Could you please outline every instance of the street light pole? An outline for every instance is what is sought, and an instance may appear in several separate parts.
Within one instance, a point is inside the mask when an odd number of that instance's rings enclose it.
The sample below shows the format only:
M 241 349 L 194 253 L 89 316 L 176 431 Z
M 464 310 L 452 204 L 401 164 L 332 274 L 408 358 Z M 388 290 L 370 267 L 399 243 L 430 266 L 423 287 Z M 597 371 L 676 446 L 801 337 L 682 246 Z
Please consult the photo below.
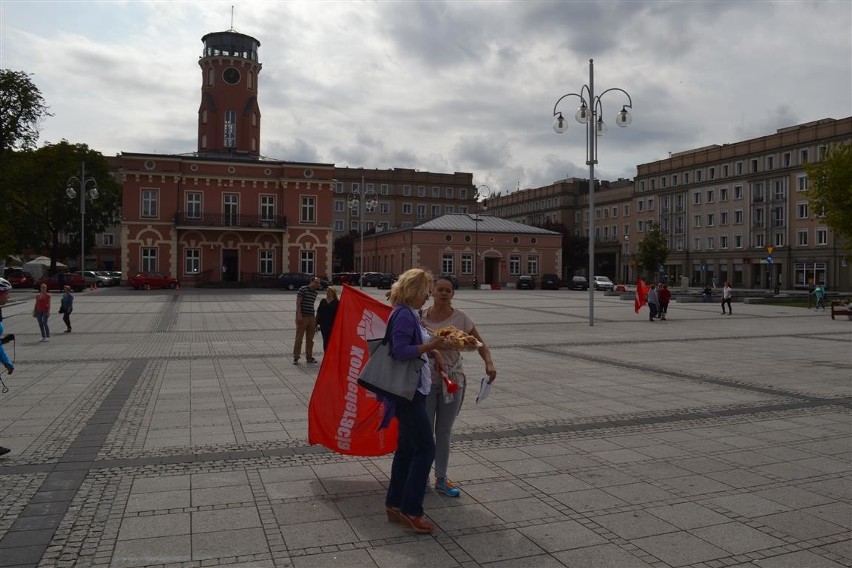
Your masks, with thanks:
M 484 195 L 483 205 L 483 209 L 487 209 L 487 200 L 491 193 L 490 187 L 484 183 L 475 188 L 475 201 L 476 211 L 474 212 L 475 234 L 475 247 L 474 266 L 475 270 L 474 279 L 474 289 L 479 289 L 478 269 L 479 265 L 478 238 L 478 225 L 481 220 L 479 215 L 480 205 L 479 197 Z
M 626 108 L 632 108 L 632 100 L 629 94 L 621 88 L 611 88 L 604 91 L 599 95 L 594 95 L 594 72 L 593 59 L 589 59 L 589 85 L 583 85 L 579 93 L 569 93 L 564 95 L 557 100 L 553 109 L 553 130 L 561 135 L 567 129 L 566 120 L 561 113 L 556 110 L 562 100 L 570 96 L 577 96 L 582 104 L 575 114 L 575 120 L 587 126 L 586 153 L 586 163 L 589 167 L 589 213 L 588 236 L 589 240 L 588 251 L 589 260 L 588 277 L 590 281 L 589 292 L 589 325 L 594 326 L 594 290 L 593 282 L 595 269 L 594 254 L 595 239 L 594 222 L 595 165 L 597 161 L 597 137 L 602 136 L 606 133 L 607 128 L 602 118 L 602 108 L 601 97 L 611 91 L 618 91 L 624 94 L 628 100 L 616 117 L 616 124 L 621 127 L 626 127 L 632 122 L 632 118 Z
M 93 200 L 99 197 L 97 182 L 93 177 L 86 177 L 85 166 L 85 161 L 81 165 L 81 173 L 79 178 L 74 176 L 69 177 L 66 183 L 66 195 L 72 199 L 76 197 L 77 193 L 73 187 L 73 182 L 77 183 L 79 189 L 81 222 L 80 227 L 81 250 L 79 264 L 79 272 L 85 269 L 84 263 L 85 255 L 85 215 L 86 199 L 87 193 Z
M 360 189 L 357 191 L 351 191 L 348 197 L 349 206 L 352 211 L 358 210 L 360 242 L 359 279 L 359 288 L 363 290 L 364 265 L 364 232 L 365 228 L 364 221 L 364 214 L 365 210 L 372 212 L 372 210 L 376 208 L 378 204 L 377 194 L 372 190 L 364 193 L 363 200 L 363 210 L 361 206 L 362 197 L 361 199 Z M 363 176 L 361 186 L 364 187 L 364 178 Z

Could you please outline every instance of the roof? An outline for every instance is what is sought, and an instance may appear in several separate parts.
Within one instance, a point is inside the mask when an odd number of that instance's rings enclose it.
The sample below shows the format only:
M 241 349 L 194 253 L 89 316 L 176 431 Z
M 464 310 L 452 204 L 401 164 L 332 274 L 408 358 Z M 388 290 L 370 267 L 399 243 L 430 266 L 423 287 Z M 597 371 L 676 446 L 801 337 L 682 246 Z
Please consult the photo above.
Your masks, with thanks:
M 541 228 L 512 221 L 493 216 L 469 214 L 447 214 L 414 227 L 413 230 L 422 231 L 457 231 L 470 232 L 474 231 L 485 232 L 531 234 L 544 234 L 559 235 L 560 233 Z

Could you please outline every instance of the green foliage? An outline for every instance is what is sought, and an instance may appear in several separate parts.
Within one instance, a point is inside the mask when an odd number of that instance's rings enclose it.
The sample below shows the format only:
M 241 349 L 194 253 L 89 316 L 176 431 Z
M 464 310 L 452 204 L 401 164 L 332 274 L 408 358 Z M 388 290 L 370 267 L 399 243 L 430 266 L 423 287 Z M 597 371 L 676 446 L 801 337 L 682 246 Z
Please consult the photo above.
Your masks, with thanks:
M 35 147 L 39 134 L 38 126 L 41 119 L 47 116 L 52 116 L 49 112 L 41 93 L 25 72 L 2 69 L 0 73 L 0 119 L 2 119 L 2 130 L 0 130 L 0 152 L 4 153 L 8 150 L 31 148 Z
M 841 144 L 830 147 L 823 161 L 805 166 L 810 182 L 810 187 L 807 193 L 812 214 L 824 215 L 825 224 L 835 232 L 835 237 L 839 237 L 848 252 L 852 254 L 852 144 Z
M 75 258 L 79 255 L 81 219 L 80 210 L 80 185 L 75 181 L 71 183 L 78 196 L 70 199 L 65 193 L 71 176 L 80 177 L 82 163 L 86 165 L 86 178 L 96 179 L 99 195 L 97 199 L 86 198 L 85 243 L 87 251 L 92 249 L 95 235 L 118 222 L 122 187 L 111 175 L 107 160 L 98 152 L 91 150 L 84 144 L 73 144 L 63 141 L 57 144 L 50 144 L 37 149 L 8 153 L 0 171 L 5 212 L 4 224 L 8 223 L 14 234 L 14 250 L 32 249 L 38 251 L 48 251 L 52 261 L 61 258 Z
M 651 277 L 657 273 L 658 266 L 665 263 L 670 251 L 660 230 L 659 224 L 651 222 L 648 226 L 644 237 L 638 246 L 637 263 L 642 267 L 642 271 L 647 277 Z

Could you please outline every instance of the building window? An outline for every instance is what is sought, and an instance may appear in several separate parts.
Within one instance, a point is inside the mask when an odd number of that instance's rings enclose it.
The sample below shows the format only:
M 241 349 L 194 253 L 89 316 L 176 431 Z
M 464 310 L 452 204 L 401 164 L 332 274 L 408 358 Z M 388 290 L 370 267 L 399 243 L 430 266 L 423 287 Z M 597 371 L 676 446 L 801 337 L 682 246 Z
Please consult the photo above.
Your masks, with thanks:
M 808 246 L 808 229 L 801 229 L 797 231 L 797 246 Z
M 102 245 L 105 247 L 110 247 L 114 246 L 115 241 L 114 234 L 110 233 L 103 233 L 102 236 Z
M 771 156 L 766 156 L 766 170 L 770 170 L 774 169 L 774 156 L 769 155 Z
M 797 202 L 797 219 L 807 219 L 809 216 L 809 209 L 808 202 Z
M 236 194 L 223 194 L 223 223 L 229 226 L 234 226 L 238 225 L 238 202 L 239 196 Z
M 411 187 L 411 185 L 405 184 L 407 185 L 403 185 L 403 196 L 411 196 L 412 192 Z
M 227 148 L 234 148 L 236 144 L 236 113 L 232 110 L 226 110 L 224 117 L 224 146 Z
M 624 213 L 624 216 L 627 217 L 630 215 L 630 206 L 629 204 L 625 204 L 623 209 Z
M 516 276 L 520 275 L 520 268 L 521 260 L 520 256 L 512 255 L 509 259 L 509 275 Z
M 741 235 L 736 235 L 734 236 L 735 248 L 737 249 L 741 249 L 743 248 L 743 244 L 742 237 Z
M 316 223 L 316 203 L 315 197 L 309 196 L 304 196 L 301 198 L 300 217 L 300 222 L 305 223 Z M 303 272 L 313 274 L 313 272 L 303 270 Z
M 759 248 L 764 248 L 765 246 L 765 236 L 763 233 L 759 233 L 754 235 L 754 241 L 753 246 Z
M 383 195 L 388 195 L 389 193 L 389 185 L 387 184 L 380 184 L 380 194 Z
M 786 244 L 785 243 L 784 233 L 774 233 L 774 246 L 777 247 L 782 247 Z
M 809 188 L 808 177 L 805 175 L 800 175 L 797 179 L 797 191 L 805 191 Z
M 694 217 L 693 227 L 696 228 L 700 228 L 701 226 L 701 215 L 699 214 L 695 214 Z
M 453 188 L 451 187 L 446 187 L 445 190 L 445 198 L 450 199 L 454 198 L 453 197 Z
M 613 218 L 617 218 L 618 214 L 618 208 L 617 206 L 613 206 L 612 208 L 611 206 L 611 217 Z
M 473 258 L 471 254 L 461 254 L 461 274 L 473 274 Z
M 708 172 L 709 181 L 710 180 L 715 180 L 715 167 L 709 167 Z
M 714 194 L 714 190 L 708 190 L 707 193 L 707 203 L 713 203 L 714 201 L 715 196 Z
M 690 177 L 689 172 L 684 172 L 683 175 L 683 182 L 686 186 L 687 185 L 690 183 Z
M 431 208 L 431 212 L 432 218 L 436 218 L 440 216 L 441 214 L 441 206 L 439 205 L 432 205 Z
M 695 192 L 694 194 L 694 198 L 693 203 L 699 206 L 702 202 L 702 197 L 701 192 Z
M 727 178 L 729 175 L 729 166 L 726 164 L 725 163 L 722 167 L 722 176 L 723 178 Z
M 724 226 L 728 224 L 729 220 L 728 211 L 722 211 L 720 214 L 720 225 Z
M 816 231 L 816 244 L 823 246 L 828 244 L 828 230 L 825 228 L 817 228 Z
M 379 213 L 382 214 L 388 214 L 389 212 L 389 204 L 385 202 L 381 202 L 379 205 Z
M 442 262 L 441 266 L 442 270 L 442 274 L 454 274 L 454 258 L 453 254 L 442 254 Z
M 644 221 L 642 220 L 637 220 L 637 232 L 640 233 L 644 232 Z
M 710 227 L 714 226 L 715 217 L 714 213 L 708 213 L 707 216 L 707 226 Z
M 158 190 L 154 189 L 142 189 L 142 206 L 141 217 L 152 218 L 156 218 L 158 215 Z
M 417 186 L 417 196 L 420 197 L 425 197 L 426 193 L 426 191 L 425 186 L 420 185 L 422 186 Z
M 403 203 L 402 209 L 402 213 L 405 215 L 411 215 L 413 210 L 413 207 L 411 203 Z
M 539 257 L 536 255 L 529 255 L 527 258 L 527 273 L 531 275 L 537 275 L 539 272 Z
M 719 241 L 720 239 L 720 248 L 723 249 L 728 249 L 728 237 L 726 236 L 720 236 Z
M 678 178 L 677 174 L 672 174 L 671 179 L 671 184 L 674 188 L 675 185 L 676 187 L 678 182 Z
M 340 194 L 344 192 L 344 183 L 342 182 L 335 182 L 335 186 L 334 192 Z
M 743 198 L 743 187 L 741 186 L 734 186 L 734 200 L 738 200 Z
M 200 272 L 200 249 L 189 249 L 185 249 L 185 255 L 184 274 L 196 274 Z
M 335 219 L 334 222 L 334 231 L 337 232 L 342 232 L 344 229 L 344 221 L 341 219 Z
M 191 219 L 201 219 L 202 215 L 202 194 L 199 192 L 188 192 L 186 195 L 186 218 Z
M 743 175 L 743 161 L 739 161 L 735 163 L 735 175 L 739 176 Z
M 696 250 L 701 250 L 701 238 L 699 237 L 694 237 L 694 245 L 693 249 Z
M 785 199 L 785 190 L 783 181 L 779 180 L 773 181 L 773 192 L 775 200 L 781 200 Z
M 460 188 L 459 191 L 459 199 L 464 200 L 468 199 L 467 198 L 467 189 L 465 188 Z
M 755 158 L 750 160 L 750 173 L 757 173 L 758 171 L 758 159 Z
M 416 217 L 417 220 L 425 220 L 426 216 L 426 205 L 424 204 L 417 204 L 417 208 Z
M 333 203 L 333 208 L 334 212 L 339 213 L 341 213 L 345 211 L 345 201 L 341 199 L 335 199 Z
M 640 186 L 639 188 L 640 192 L 644 192 L 645 190 L 645 180 L 641 180 L 640 182 Z
M 274 222 L 275 218 L 275 197 L 273 196 L 265 195 L 261 197 L 261 222 Z
M 715 237 L 711 236 L 707 236 L 707 250 L 711 250 L 715 249 Z
M 724 202 L 728 201 L 729 195 L 728 188 L 721 188 L 720 191 L 720 201 Z
M 274 258 L 273 251 L 269 250 L 259 250 L 259 270 L 261 274 L 266 275 L 270 275 L 274 274 Z
M 141 270 L 144 272 L 153 272 L 157 271 L 157 248 L 151 247 L 143 247 L 141 251 L 142 256 L 141 259 Z
M 315 255 L 314 251 L 302 250 L 304 251 L 300 251 L 300 271 L 307 274 L 315 274 Z
M 645 203 L 643 199 L 639 199 L 637 203 L 637 211 L 642 213 L 645 209 Z
M 808 163 L 809 159 L 809 154 L 808 149 L 801 149 L 800 152 L 800 164 L 804 165 L 804 164 Z
M 696 170 L 695 173 L 695 177 L 696 183 L 700 183 L 702 180 L 702 170 Z

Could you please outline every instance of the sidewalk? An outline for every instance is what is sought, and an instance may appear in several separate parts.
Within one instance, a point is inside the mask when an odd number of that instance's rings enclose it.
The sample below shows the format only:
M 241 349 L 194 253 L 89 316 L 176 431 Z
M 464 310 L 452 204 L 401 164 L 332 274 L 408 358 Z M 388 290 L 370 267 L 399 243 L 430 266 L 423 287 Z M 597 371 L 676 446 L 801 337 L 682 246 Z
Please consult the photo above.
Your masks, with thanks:
M 446 567 L 806 567 L 852 567 L 852 456 L 850 408 L 852 325 L 825 313 L 773 305 L 734 304 L 734 316 L 720 316 L 717 304 L 671 304 L 667 322 L 652 322 L 617 297 L 596 294 L 594 327 L 588 326 L 588 292 L 457 290 L 455 306 L 468 312 L 491 347 L 499 375 L 490 399 L 478 407 L 469 395 L 456 424 L 449 474 L 464 490 L 457 500 L 429 493 L 424 507 L 439 529 L 431 536 L 416 535 L 386 521 L 382 504 L 391 458 L 350 458 L 307 445 L 307 405 L 319 366 L 291 365 L 295 294 L 262 290 L 146 291 L 104 289 L 75 295 L 74 332 L 67 335 L 57 314 L 51 343 L 41 343 L 28 301 L 4 309 L 6 333 L 15 333 L 16 373 L 2 376 L 10 392 L 0 395 L 0 443 L 14 451 L 0 459 L 0 566 L 71 566 Z M 483 366 L 476 356 L 467 358 L 468 376 L 477 382 Z

